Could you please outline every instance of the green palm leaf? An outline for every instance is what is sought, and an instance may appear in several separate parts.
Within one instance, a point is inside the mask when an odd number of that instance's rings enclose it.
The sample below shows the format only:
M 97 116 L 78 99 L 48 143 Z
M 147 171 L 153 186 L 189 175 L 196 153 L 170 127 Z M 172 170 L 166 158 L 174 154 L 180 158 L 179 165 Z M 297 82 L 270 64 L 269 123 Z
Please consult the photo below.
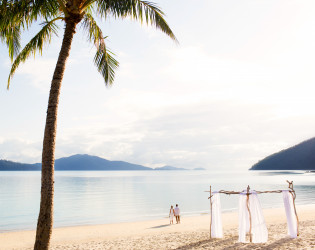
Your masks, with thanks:
M 15 55 L 16 56 L 19 52 L 21 46 L 20 43 L 21 35 L 20 28 L 17 26 L 12 26 L 11 28 L 1 29 L 0 34 L 0 38 L 2 42 L 5 42 L 8 48 L 9 55 L 11 59 L 12 61 Z
M 42 28 L 31 40 L 18 55 L 15 59 L 12 65 L 10 73 L 8 79 L 8 83 L 7 87 L 9 90 L 10 82 L 10 81 L 17 69 L 20 64 L 20 63 L 25 62 L 25 61 L 29 56 L 33 54 L 35 56 L 36 51 L 42 52 L 43 47 L 45 43 L 50 42 L 51 39 L 53 34 L 57 34 L 57 27 L 54 23 L 55 20 L 60 19 L 58 18 L 55 19 L 49 22 L 42 23 L 43 27 Z
M 117 60 L 113 57 L 115 54 L 111 52 L 108 48 L 107 49 L 104 42 L 98 49 L 94 58 L 94 62 L 97 67 L 98 70 L 102 75 L 105 81 L 106 85 L 109 84 L 109 85 L 113 84 L 115 76 L 115 70 L 118 68 L 119 64 Z
M 115 72 L 119 65 L 118 61 L 114 58 L 114 54 L 106 47 L 105 39 L 103 35 L 102 31 L 94 19 L 91 14 L 85 14 L 83 19 L 82 24 L 83 29 L 87 32 L 89 41 L 93 42 L 96 47 L 97 51 L 94 58 L 94 62 L 98 70 L 102 75 L 105 81 L 105 83 L 110 85 L 114 82 Z
M 18 54 L 20 49 L 21 30 L 29 27 L 30 24 L 35 21 L 40 17 L 45 19 L 54 17 L 59 13 L 57 1 L 53 1 L 37 0 L 38 1 L 30 0 L 21 1 L 15 0 L 7 0 L 5 1 L 0 1 L 0 37 L 1 41 L 6 43 L 8 48 L 9 55 L 12 61 Z
M 101 16 L 106 18 L 108 15 L 112 15 L 117 18 L 122 18 L 131 17 L 132 19 L 147 23 L 152 25 L 159 29 L 170 37 L 177 42 L 176 38 L 172 31 L 163 17 L 164 15 L 163 11 L 155 4 L 151 2 L 138 0 L 103 0 L 99 1 L 96 1 L 97 10 Z
M 21 28 L 24 24 L 23 15 L 21 11 L 17 11 L 17 6 L 19 5 L 20 8 L 20 4 L 14 4 L 13 4 L 8 1 L 1 1 L 0 10 L 0 37 L 1 41 L 6 43 L 11 60 L 18 54 L 20 47 L 21 32 Z

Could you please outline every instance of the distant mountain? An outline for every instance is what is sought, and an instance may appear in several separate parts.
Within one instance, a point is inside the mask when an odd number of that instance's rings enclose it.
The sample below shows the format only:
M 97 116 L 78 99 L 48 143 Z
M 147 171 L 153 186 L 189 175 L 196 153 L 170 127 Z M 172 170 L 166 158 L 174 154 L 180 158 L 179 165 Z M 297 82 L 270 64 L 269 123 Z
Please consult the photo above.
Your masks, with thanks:
M 315 170 L 315 137 L 299 144 L 271 155 L 260 161 L 251 167 L 250 170 Z
M 143 165 L 132 164 L 127 162 L 121 161 L 111 161 L 95 156 L 84 154 L 78 154 L 68 157 L 62 158 L 55 160 L 55 170 L 71 171 L 72 170 L 91 170 L 95 171 L 112 170 L 152 170 L 151 168 L 142 166 Z
M 153 169 L 156 170 L 189 170 L 184 168 L 180 168 L 169 166 L 163 166 L 165 167 L 160 167 Z
M 35 163 L 37 164 L 31 164 L 21 163 L 10 161 L 4 160 L 0 160 L 0 171 L 37 171 L 41 170 L 41 164 Z
M 79 154 L 68 157 L 66 157 L 55 160 L 55 171 L 81 171 L 85 170 L 96 171 L 113 171 L 136 170 L 154 170 L 154 169 L 140 165 L 130 163 L 122 161 L 111 161 L 95 156 L 84 154 Z M 27 164 L 10 161 L 4 160 L 0 160 L 0 171 L 41 171 L 41 163 L 31 164 Z M 160 169 L 163 170 L 186 170 L 170 167 L 175 169 Z

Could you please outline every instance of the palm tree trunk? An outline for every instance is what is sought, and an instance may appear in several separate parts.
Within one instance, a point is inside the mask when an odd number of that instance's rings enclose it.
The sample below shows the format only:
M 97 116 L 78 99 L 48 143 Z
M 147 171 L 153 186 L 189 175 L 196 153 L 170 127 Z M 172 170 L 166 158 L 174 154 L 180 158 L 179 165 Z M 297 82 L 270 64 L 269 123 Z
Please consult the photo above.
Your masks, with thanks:
M 35 250 L 45 250 L 49 248 L 50 240 L 52 232 L 53 222 L 53 206 L 54 184 L 54 168 L 56 135 L 57 125 L 57 115 L 59 100 L 61 85 L 65 69 L 66 61 L 69 56 L 72 40 L 75 33 L 76 22 L 68 21 L 66 24 L 65 31 L 61 48 L 51 84 L 51 86 L 48 104 L 45 129 L 44 135 L 42 157 L 41 192 L 40 208 L 36 233 L 36 239 L 34 247 Z

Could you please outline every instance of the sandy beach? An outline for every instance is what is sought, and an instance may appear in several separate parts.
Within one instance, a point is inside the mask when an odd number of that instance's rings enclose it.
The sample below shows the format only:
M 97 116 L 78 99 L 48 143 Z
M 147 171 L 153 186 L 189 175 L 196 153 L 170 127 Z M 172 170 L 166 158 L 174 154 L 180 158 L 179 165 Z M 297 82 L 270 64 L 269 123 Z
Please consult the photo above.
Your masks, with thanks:
M 300 221 L 300 236 L 296 239 L 292 239 L 287 236 L 287 228 L 284 208 L 268 209 L 264 210 L 264 214 L 269 234 L 268 242 L 263 244 L 238 243 L 238 216 L 237 212 L 231 213 L 224 213 L 222 216 L 223 222 L 224 238 L 220 239 L 209 239 L 209 231 L 210 215 L 205 215 L 190 217 L 182 217 L 181 224 L 169 225 L 168 218 L 160 220 L 136 222 L 112 224 L 58 228 L 54 228 L 52 239 L 51 249 L 141 249 L 315 249 L 315 205 L 296 206 Z M 32 249 L 35 235 L 35 231 L 22 231 L 20 232 L 12 232 L 0 234 L 0 249 Z

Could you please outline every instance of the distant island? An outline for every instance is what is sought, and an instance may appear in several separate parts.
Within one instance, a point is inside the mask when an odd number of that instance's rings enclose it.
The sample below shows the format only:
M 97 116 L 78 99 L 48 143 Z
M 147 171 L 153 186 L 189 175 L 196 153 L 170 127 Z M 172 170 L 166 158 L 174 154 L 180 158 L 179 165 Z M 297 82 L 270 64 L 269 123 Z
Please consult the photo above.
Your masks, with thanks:
M 170 166 L 166 166 L 162 167 L 158 167 L 153 170 L 187 170 L 189 169 L 182 168 L 178 168 Z
M 271 155 L 265 158 L 254 165 L 249 170 L 303 170 L 308 171 L 315 170 L 315 137 L 299 144 Z
M 79 154 L 66 157 L 55 160 L 55 170 L 58 171 L 119 171 L 142 170 L 146 170 L 150 171 L 155 170 L 189 170 L 189 169 L 167 166 L 156 168 L 152 168 L 126 162 L 122 161 L 111 161 L 95 156 L 84 154 Z M 0 171 L 41 171 L 41 163 L 30 164 L 22 163 L 15 162 L 6 160 L 0 160 Z M 193 170 L 199 170 L 198 168 Z

